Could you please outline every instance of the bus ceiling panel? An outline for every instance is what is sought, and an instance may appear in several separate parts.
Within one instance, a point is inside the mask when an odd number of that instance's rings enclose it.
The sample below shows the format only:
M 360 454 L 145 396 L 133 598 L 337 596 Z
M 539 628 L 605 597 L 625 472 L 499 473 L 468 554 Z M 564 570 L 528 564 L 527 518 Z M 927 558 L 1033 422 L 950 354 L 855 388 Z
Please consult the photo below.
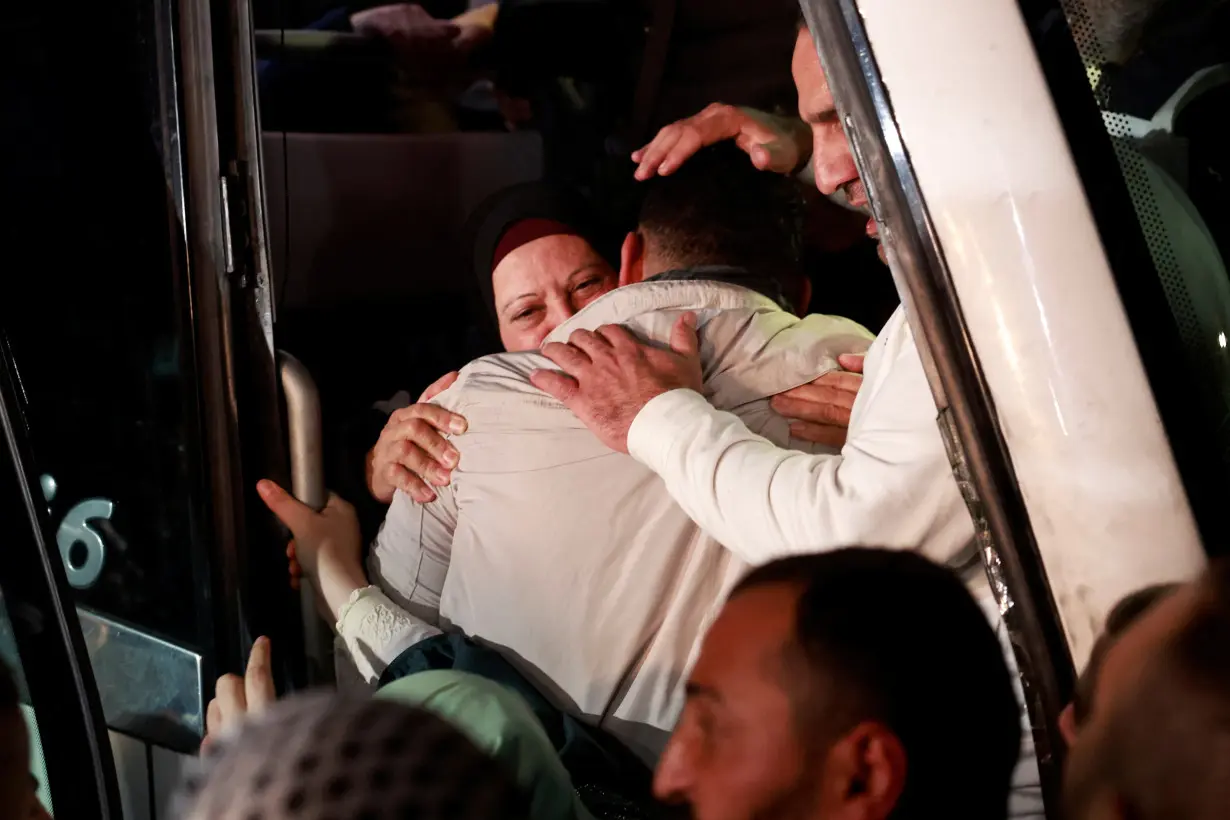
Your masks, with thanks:
M 1188 577 L 1203 564 L 1203 551 L 1171 450 L 1077 170 L 1027 30 L 1015 0 L 956 0 L 943 4 L 904 4 L 887 0 L 859 0 L 858 7 L 902 150 L 892 159 L 907 166 L 917 183 L 926 212 L 913 215 L 935 232 L 963 329 L 982 372 L 1074 660 L 1083 665 L 1109 608 L 1126 592 L 1152 582 Z M 906 226 L 889 224 L 889 234 Z

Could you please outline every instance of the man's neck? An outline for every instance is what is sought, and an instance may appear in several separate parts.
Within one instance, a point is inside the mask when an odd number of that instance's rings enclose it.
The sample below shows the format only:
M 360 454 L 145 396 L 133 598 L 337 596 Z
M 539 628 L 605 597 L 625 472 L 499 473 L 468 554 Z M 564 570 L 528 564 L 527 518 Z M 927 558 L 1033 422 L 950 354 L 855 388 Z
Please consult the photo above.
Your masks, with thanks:
M 645 281 L 689 281 L 704 280 L 736 285 L 750 289 L 771 299 L 784 309 L 793 312 L 794 308 L 785 294 L 779 281 L 771 277 L 756 275 L 745 268 L 729 265 L 706 264 L 667 270 L 645 277 Z

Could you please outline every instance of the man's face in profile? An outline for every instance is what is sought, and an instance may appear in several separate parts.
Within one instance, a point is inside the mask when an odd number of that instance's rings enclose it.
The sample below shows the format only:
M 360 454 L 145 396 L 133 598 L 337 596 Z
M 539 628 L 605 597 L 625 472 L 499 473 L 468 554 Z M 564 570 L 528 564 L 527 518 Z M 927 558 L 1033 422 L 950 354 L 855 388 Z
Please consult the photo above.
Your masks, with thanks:
M 798 94 L 800 118 L 811 127 L 813 142 L 812 164 L 817 189 L 828 197 L 841 190 L 850 206 L 865 209 L 869 203 L 866 189 L 858 174 L 852 151 L 844 133 L 832 93 L 809 32 L 804 28 L 798 33 L 792 63 L 792 70 Z M 873 219 L 868 219 L 866 231 L 868 236 L 879 239 L 878 227 Z M 879 253 L 884 260 L 882 246 Z
M 752 818 L 813 816 L 820 785 L 807 765 L 808 757 L 797 735 L 793 702 L 784 684 L 783 649 L 792 639 L 798 592 L 791 586 L 775 584 L 739 592 L 729 601 L 707 635 L 700 656 L 688 681 L 686 706 L 655 773 L 654 790 L 657 798 L 686 807 L 697 820 L 748 820 Z
M 1175 634 L 1192 612 L 1198 593 L 1197 585 L 1189 584 L 1165 597 L 1128 629 L 1109 647 L 1102 661 L 1092 699 L 1094 706 L 1086 722 L 1075 736 L 1066 766 L 1064 789 L 1065 816 L 1072 820 L 1119 817 L 1119 812 L 1114 792 L 1106 779 L 1111 729 L 1115 721 L 1133 719 L 1128 704 L 1146 666 L 1162 644 Z

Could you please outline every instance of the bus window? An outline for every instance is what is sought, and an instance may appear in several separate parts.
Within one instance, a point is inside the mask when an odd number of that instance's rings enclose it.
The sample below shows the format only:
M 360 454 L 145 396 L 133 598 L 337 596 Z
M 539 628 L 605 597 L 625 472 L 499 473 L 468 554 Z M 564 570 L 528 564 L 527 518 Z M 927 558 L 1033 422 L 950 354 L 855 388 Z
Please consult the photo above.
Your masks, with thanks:
M 1210 112 L 1226 110 L 1230 93 L 1230 6 L 1221 2 L 1166 3 L 1155 0 L 1113 4 L 1084 0 L 1021 2 L 1103 236 L 1125 306 L 1207 550 L 1223 552 L 1228 528 L 1222 500 L 1230 487 L 1230 279 L 1226 274 L 1230 242 L 1228 120 Z M 1100 148 L 1108 137 L 1113 149 L 1113 163 Z M 1091 98 L 1101 119 L 1089 117 Z M 1069 29 L 1076 54 L 1066 42 Z M 1132 237 L 1143 234 L 1143 246 Z

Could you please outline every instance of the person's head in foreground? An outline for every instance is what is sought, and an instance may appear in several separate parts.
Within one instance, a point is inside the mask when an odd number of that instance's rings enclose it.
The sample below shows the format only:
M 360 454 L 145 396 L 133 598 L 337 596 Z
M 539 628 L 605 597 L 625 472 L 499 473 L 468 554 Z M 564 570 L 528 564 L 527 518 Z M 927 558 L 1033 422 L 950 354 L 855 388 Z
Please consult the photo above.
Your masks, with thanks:
M 1126 596 L 1115 605 L 1107 616 L 1103 632 L 1095 643 L 1087 663 L 1076 684 L 1073 700 L 1061 715 L 1059 725 L 1066 743 L 1070 745 L 1075 742 L 1076 735 L 1087 722 L 1095 707 L 1100 672 L 1107 652 L 1124 632 L 1163 599 L 1178 588 L 1178 584 L 1158 584 L 1143 588 Z
M 1226 817 L 1230 809 L 1230 562 L 1213 564 L 1198 581 L 1182 586 L 1154 604 L 1110 646 L 1102 660 L 1097 686 L 1097 703 L 1071 749 L 1065 774 L 1064 797 L 1065 816 L 1071 820 L 1200 820 Z
M 528 820 L 527 800 L 502 767 L 447 722 L 428 711 L 378 699 L 344 700 L 318 694 L 284 700 L 244 723 L 236 734 L 218 739 L 188 771 L 178 793 L 172 816 L 189 820 L 324 820 L 331 817 L 382 820 Z
M 1020 750 L 1020 713 L 1001 647 L 984 614 L 955 575 L 912 552 L 853 548 L 783 559 L 753 570 L 735 589 L 709 633 L 688 683 L 686 707 L 656 771 L 655 792 L 660 799 L 686 804 L 698 820 L 813 817 L 828 820 L 887 818 L 1004 818 L 1011 778 Z
M 484 201 L 471 216 L 468 229 L 473 253 L 472 264 L 482 299 L 495 318 L 501 341 L 506 351 L 536 350 L 549 332 L 589 303 L 618 286 L 618 275 L 592 245 L 596 223 L 590 205 L 581 195 L 565 187 L 543 182 L 530 182 L 505 188 Z
M 801 269 L 803 199 L 797 182 L 788 177 L 758 171 L 734 143 L 724 142 L 700 150 L 671 175 L 655 177 L 641 184 L 644 190 L 636 231 L 627 235 L 621 250 L 620 284 L 631 284 L 670 272 L 692 271 L 695 278 L 706 278 L 705 274 L 722 275 L 726 281 L 743 282 L 800 313 L 806 311 L 811 289 Z
M 0 661 L 0 816 L 21 820 L 28 818 L 46 818 L 50 817 L 37 797 L 38 784 L 30 772 L 30 740 L 25 719 L 22 715 L 17 685 L 9 669 Z

